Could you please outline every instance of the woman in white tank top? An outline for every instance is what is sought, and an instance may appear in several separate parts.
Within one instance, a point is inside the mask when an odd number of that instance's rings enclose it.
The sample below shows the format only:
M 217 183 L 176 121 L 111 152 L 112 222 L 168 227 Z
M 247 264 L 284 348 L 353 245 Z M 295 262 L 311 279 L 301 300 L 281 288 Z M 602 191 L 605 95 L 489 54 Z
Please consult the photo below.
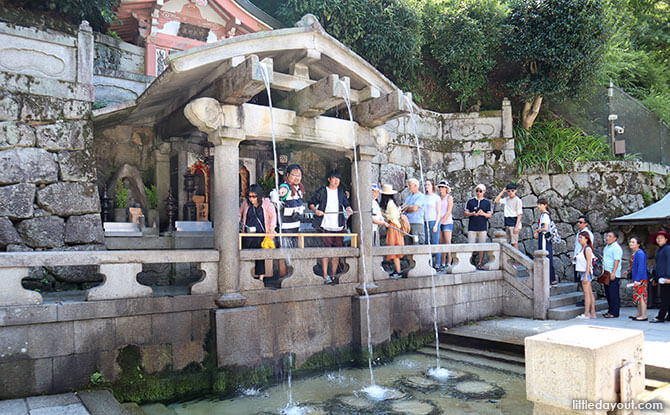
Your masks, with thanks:
M 581 281 L 584 294 L 585 309 L 583 314 L 577 317 L 581 319 L 597 318 L 595 307 L 595 297 L 592 290 L 591 283 L 593 276 L 592 264 L 593 252 L 592 242 L 588 233 L 583 231 L 578 234 L 578 240 L 582 248 L 575 258 L 575 269 Z

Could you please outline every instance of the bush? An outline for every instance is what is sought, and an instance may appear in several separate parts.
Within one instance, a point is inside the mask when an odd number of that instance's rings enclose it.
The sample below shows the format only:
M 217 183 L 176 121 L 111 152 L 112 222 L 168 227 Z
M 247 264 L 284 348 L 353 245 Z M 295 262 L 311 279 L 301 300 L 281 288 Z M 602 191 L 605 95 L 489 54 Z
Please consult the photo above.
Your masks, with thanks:
M 564 127 L 561 121 L 552 121 L 550 122 L 537 122 L 529 132 L 519 127 L 514 130 L 516 158 L 519 173 L 532 168 L 538 168 L 546 171 L 557 168 L 563 171 L 574 161 L 598 161 L 614 159 L 607 137 L 601 136 L 588 136 L 576 127 Z
M 67 21 L 78 26 L 82 20 L 87 20 L 96 31 L 105 32 L 105 23 L 112 23 L 115 19 L 114 7 L 116 6 L 117 0 L 7 0 L 8 4 L 30 10 L 54 13 L 61 16 Z
M 117 183 L 115 191 L 115 208 L 128 208 L 128 189 L 124 186 L 123 181 L 119 180 Z

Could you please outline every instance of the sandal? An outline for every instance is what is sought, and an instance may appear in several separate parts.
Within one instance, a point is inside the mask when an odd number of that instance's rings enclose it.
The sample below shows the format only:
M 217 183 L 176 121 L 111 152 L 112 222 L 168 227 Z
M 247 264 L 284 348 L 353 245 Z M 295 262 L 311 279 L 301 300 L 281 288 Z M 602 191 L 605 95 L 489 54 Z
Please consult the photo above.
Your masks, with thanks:
M 634 318 L 633 321 L 648 321 L 648 318 Z
M 586 314 L 582 314 L 575 317 L 577 319 L 588 319 L 591 317 L 584 315 Z
M 607 313 L 602 316 L 605 318 L 616 318 L 619 316 L 615 316 L 608 313 Z

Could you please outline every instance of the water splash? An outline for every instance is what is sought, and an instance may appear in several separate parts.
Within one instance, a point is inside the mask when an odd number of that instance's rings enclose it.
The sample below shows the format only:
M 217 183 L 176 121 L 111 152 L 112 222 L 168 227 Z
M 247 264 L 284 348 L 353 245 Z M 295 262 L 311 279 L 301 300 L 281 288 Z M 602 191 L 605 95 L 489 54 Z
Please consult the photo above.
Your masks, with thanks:
M 368 212 L 362 212 L 360 208 L 361 197 L 360 190 L 361 186 L 359 172 L 357 147 L 355 126 L 352 113 L 350 93 L 348 85 L 340 78 L 335 86 L 335 94 L 340 87 L 342 87 L 350 121 L 352 140 L 354 167 L 356 179 L 356 196 L 359 203 L 359 221 L 362 225 L 362 215 Z M 363 289 L 366 302 L 367 344 L 369 353 L 368 360 L 371 386 L 375 385 L 374 373 L 372 366 L 373 353 L 371 333 L 370 310 L 370 299 L 367 287 L 367 274 L 365 244 L 360 243 L 360 255 L 362 259 L 363 273 Z M 360 226 L 360 238 L 364 241 L 365 226 Z M 365 184 L 367 189 L 368 184 Z
M 312 412 L 309 408 L 296 405 L 290 406 L 292 405 L 287 405 L 287 407 L 280 409 L 279 413 L 282 415 L 303 415 L 308 414 Z
M 245 396 L 255 396 L 260 395 L 260 389 L 256 388 L 244 388 L 240 390 L 241 394 Z
M 376 401 L 381 401 L 386 399 L 387 395 L 390 391 L 389 389 L 376 385 L 371 385 L 361 390 L 366 394 L 369 399 Z
M 443 381 L 447 379 L 448 379 L 452 372 L 447 369 L 438 367 L 436 368 L 431 368 L 427 371 L 427 375 L 432 378 L 439 381 Z
M 431 290 L 433 306 L 434 327 L 435 335 L 436 364 L 438 371 L 441 367 L 441 363 L 439 345 L 439 339 L 437 305 L 435 279 L 435 270 L 431 265 Z M 413 134 L 415 139 L 418 157 L 420 172 L 420 178 L 424 194 L 426 194 L 424 173 L 421 154 L 421 150 L 417 131 L 416 120 L 416 116 L 414 113 L 413 104 L 411 100 L 407 95 L 403 95 L 403 100 L 406 102 L 410 112 L 410 116 L 413 126 Z M 433 254 L 432 245 L 430 239 L 430 233 L 426 237 L 430 258 L 433 259 Z

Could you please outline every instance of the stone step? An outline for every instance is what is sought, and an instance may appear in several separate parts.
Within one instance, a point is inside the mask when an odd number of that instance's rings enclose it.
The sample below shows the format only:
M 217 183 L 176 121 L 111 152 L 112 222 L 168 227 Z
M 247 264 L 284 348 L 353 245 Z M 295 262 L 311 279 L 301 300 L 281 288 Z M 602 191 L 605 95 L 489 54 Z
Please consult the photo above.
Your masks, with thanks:
M 523 357 L 505 353 L 501 353 L 489 350 L 482 350 L 474 348 L 471 348 L 441 343 L 440 346 L 440 350 L 446 350 L 460 353 L 475 356 L 485 357 L 484 358 L 503 362 L 511 364 L 526 365 Z
M 574 292 L 569 292 L 564 294 L 554 295 L 549 298 L 550 302 L 549 308 L 551 309 L 567 305 L 575 305 L 578 301 L 583 300 L 584 296 L 582 292 L 576 291 Z
M 584 309 L 584 306 L 578 307 L 575 305 L 566 305 L 561 307 L 551 308 L 547 311 L 547 319 L 552 320 L 566 320 L 571 319 L 583 313 Z M 607 301 L 603 299 L 604 300 L 597 300 L 595 305 L 596 311 L 606 310 L 608 308 Z
M 550 290 L 550 296 L 554 296 L 571 292 L 574 292 L 578 290 L 577 285 L 577 283 L 559 283 L 558 282 L 557 287 L 551 287 Z

